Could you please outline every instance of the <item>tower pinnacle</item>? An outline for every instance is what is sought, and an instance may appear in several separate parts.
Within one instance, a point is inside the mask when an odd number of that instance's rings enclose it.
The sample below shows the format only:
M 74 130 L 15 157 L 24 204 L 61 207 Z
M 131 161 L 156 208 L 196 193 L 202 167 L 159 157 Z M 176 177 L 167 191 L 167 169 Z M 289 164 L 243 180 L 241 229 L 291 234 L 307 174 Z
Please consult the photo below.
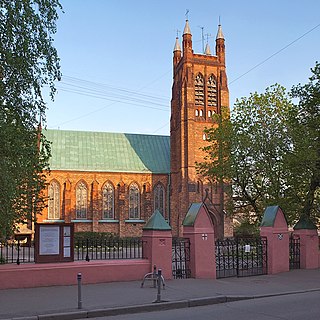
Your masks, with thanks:
M 211 55 L 211 52 L 209 44 L 207 42 L 205 50 L 205 55 Z
M 181 51 L 181 48 L 178 37 L 176 37 L 176 39 L 174 49 L 173 51 L 175 52 L 176 51 Z
M 224 39 L 224 36 L 222 30 L 221 24 L 218 25 L 218 30 L 216 38 L 216 40 L 220 39 Z
M 188 20 L 186 20 L 186 23 L 184 29 L 183 34 L 190 34 L 191 36 L 191 30 L 190 29 Z

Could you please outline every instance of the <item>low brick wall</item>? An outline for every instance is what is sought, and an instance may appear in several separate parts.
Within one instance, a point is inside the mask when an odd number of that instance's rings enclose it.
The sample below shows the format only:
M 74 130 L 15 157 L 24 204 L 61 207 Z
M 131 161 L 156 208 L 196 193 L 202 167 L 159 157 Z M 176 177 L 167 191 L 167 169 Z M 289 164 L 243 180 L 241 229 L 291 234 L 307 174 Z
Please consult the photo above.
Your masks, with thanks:
M 0 289 L 22 288 L 48 286 L 65 285 L 77 285 L 77 274 L 82 273 L 82 284 L 88 284 L 121 281 L 125 281 L 142 280 L 144 275 L 152 270 L 150 261 L 146 259 L 138 259 L 136 260 L 118 260 L 83 262 L 56 263 L 40 264 L 5 265 L 0 265 Z

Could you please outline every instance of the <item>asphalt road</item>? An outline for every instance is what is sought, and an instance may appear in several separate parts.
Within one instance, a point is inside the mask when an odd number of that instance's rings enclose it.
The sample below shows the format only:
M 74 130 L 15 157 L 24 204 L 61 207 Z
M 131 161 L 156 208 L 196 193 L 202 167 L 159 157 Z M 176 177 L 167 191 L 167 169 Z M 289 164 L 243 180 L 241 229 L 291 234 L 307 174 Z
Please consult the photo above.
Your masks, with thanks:
M 158 320 L 162 319 L 169 320 L 185 320 L 190 319 L 213 320 L 280 320 L 311 320 L 320 319 L 320 292 L 310 292 L 301 294 L 295 294 L 250 300 L 199 307 L 172 310 L 156 312 L 151 312 L 127 315 L 92 318 L 98 320 L 106 319 L 111 320 L 142 320 L 147 319 Z

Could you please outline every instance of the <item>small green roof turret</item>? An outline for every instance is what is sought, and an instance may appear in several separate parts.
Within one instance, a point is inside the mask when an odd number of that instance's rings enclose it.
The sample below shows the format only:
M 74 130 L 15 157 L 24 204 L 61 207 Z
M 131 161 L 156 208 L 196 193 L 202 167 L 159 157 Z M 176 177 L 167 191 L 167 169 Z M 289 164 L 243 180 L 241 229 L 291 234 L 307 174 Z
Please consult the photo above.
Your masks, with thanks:
M 158 209 L 156 209 L 143 228 L 143 230 L 153 230 L 170 231 L 171 229 L 170 225 L 167 223 L 163 216 Z

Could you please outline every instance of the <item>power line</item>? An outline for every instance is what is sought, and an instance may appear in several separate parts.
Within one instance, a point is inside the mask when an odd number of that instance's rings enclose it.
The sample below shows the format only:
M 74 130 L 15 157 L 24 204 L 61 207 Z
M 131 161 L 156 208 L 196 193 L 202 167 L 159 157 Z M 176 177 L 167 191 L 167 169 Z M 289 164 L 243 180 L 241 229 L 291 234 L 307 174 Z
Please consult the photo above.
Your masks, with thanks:
M 164 74 L 135 91 L 133 91 L 100 83 L 69 76 L 63 77 L 67 80 L 71 81 L 71 83 L 63 82 L 63 84 L 76 88 L 74 89 L 60 87 L 60 91 L 70 92 L 91 97 L 112 101 L 112 103 L 99 109 L 94 110 L 76 118 L 74 118 L 59 124 L 57 126 L 71 122 L 85 117 L 100 111 L 117 103 L 127 103 L 131 105 L 135 105 L 140 107 L 164 111 L 164 109 L 144 105 L 141 103 L 146 103 L 165 107 L 168 108 L 170 107 L 147 99 L 159 99 L 166 100 L 161 97 L 138 93 L 142 90 L 154 83 L 168 74 L 172 70 L 168 70 Z M 254 66 L 244 73 L 228 83 L 230 85 L 237 81 L 266 62 L 286 49 L 320 26 L 320 24 L 318 24 L 285 46 Z M 96 87 L 110 88 L 124 93 L 129 95 L 120 95 L 113 98 L 107 96 L 105 92 L 98 89 L 91 88 Z M 86 83 L 88 87 L 74 84 L 72 82 Z M 154 133 L 165 127 L 168 123 L 157 129 Z M 135 98 L 132 96 L 140 96 L 140 98 Z
M 99 95 L 94 96 L 93 92 L 91 94 L 87 92 L 85 93 L 79 90 L 69 90 L 64 88 L 60 88 L 61 91 L 72 92 L 77 94 L 90 96 L 107 100 L 111 101 L 113 102 L 101 108 L 96 109 L 77 117 L 60 123 L 53 126 L 54 127 L 58 127 L 61 125 L 75 121 L 86 117 L 94 113 L 99 112 L 118 103 L 123 103 L 123 100 L 107 98 L 104 97 L 104 98 Z M 130 96 L 136 95 L 142 90 L 146 88 L 160 79 L 167 75 L 172 70 L 169 70 L 162 75 L 135 91 L 132 91 L 124 89 L 117 89 L 122 90 L 128 92 L 129 94 L 127 97 L 128 100 Z M 128 104 L 150 109 L 159 110 L 164 111 L 166 109 L 160 108 L 147 106 L 140 103 L 141 104 L 139 104 L 131 102 Z M 104 84 L 89 81 L 73 77 L 65 76 L 67 78 L 77 80 L 81 82 L 85 82 L 90 83 L 97 85 L 103 85 L 104 87 Z M 169 106 L 161 104 L 165 107 L 169 109 Z M 141 93 L 140 95 L 145 96 L 149 96 Z M 150 94 L 149 97 L 156 97 L 154 96 L 150 96 Z M 149 103 L 151 102 L 145 101 L 143 101 Z
M 320 24 L 319 24 L 314 27 L 297 38 L 279 50 L 271 55 L 267 58 L 262 61 L 250 69 L 246 72 L 239 76 L 233 80 L 229 82 L 229 85 L 235 82 L 252 71 L 266 62 L 278 54 L 283 51 L 290 46 L 298 41 L 305 36 L 310 33 L 314 30 L 320 26 Z

